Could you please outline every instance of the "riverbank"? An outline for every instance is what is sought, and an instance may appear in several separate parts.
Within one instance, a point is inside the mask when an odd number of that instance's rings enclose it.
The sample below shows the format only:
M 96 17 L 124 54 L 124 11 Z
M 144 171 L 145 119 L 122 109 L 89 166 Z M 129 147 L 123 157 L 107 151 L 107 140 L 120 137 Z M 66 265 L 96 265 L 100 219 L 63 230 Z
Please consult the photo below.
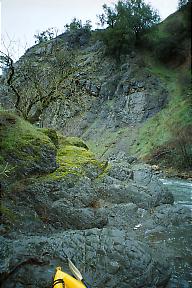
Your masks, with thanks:
M 162 167 L 159 165 L 151 165 L 151 167 L 155 174 L 157 174 L 161 177 L 166 178 L 183 179 L 188 181 L 192 181 L 192 170 L 183 170 L 183 171 L 175 169 L 176 168 L 171 167 L 167 168 L 168 167 Z

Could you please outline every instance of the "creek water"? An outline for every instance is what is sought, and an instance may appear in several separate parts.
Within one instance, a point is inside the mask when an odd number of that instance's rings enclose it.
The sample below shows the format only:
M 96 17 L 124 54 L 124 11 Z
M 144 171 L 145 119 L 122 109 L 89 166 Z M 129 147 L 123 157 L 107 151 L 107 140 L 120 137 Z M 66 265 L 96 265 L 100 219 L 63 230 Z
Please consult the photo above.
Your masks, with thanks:
M 192 181 L 183 180 L 177 179 L 161 179 L 161 180 L 166 187 L 173 193 L 174 197 L 175 203 L 183 205 L 189 207 L 191 210 L 192 208 Z
M 167 288 L 192 288 L 192 251 L 191 247 L 192 239 L 192 228 L 190 224 L 185 224 L 179 227 L 173 227 L 167 231 L 167 237 L 166 241 L 168 245 L 172 250 L 173 256 L 172 254 L 173 264 L 173 275 Z M 192 183 L 191 181 L 176 179 L 161 179 L 164 185 L 173 193 L 174 197 L 175 204 L 179 204 L 179 205 L 187 207 L 190 209 L 192 214 Z

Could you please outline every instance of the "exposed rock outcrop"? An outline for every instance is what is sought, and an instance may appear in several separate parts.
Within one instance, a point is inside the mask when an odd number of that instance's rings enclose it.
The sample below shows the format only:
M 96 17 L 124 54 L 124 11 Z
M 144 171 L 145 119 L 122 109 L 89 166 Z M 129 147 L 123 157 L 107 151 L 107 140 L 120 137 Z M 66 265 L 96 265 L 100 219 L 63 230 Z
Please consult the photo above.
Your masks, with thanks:
M 1 254 L 1 260 L 4 260 L 4 265 L 0 266 L 4 279 L 3 288 L 12 287 L 13 282 L 20 287 L 25 287 L 29 285 L 32 287 L 50 287 L 52 275 L 53 275 L 56 263 L 62 263 L 63 268 L 67 271 L 66 257 L 70 257 L 84 273 L 85 280 L 93 287 L 123 287 L 161 287 L 166 283 L 169 276 L 168 266 L 166 264 L 162 265 L 151 256 L 150 248 L 144 244 L 129 237 L 128 233 L 122 230 L 114 229 L 93 229 L 84 231 L 76 231 L 59 233 L 46 237 L 41 236 L 37 237 L 26 237 L 13 241 L 0 237 L 1 244 L 4 248 Z M 6 276 L 10 274 L 8 278 Z
M 64 129 L 70 134 L 82 135 L 85 131 L 84 123 L 86 122 L 87 126 L 86 129 L 90 127 L 90 132 L 95 133 L 91 126 L 96 121 L 101 120 L 106 128 L 137 124 L 144 121 L 148 118 L 154 115 L 166 105 L 167 101 L 168 93 L 159 79 L 145 71 L 144 63 L 139 67 L 138 62 L 142 60 L 138 56 L 133 58 L 130 56 L 123 60 L 126 62 L 120 67 L 112 61 L 108 60 L 108 62 L 102 60 L 103 55 L 99 52 L 100 49 L 92 51 L 91 57 L 87 47 L 81 51 L 83 61 L 74 75 L 76 86 L 76 93 L 83 91 L 85 98 L 81 98 L 82 102 L 82 106 L 77 103 L 78 109 L 76 109 L 76 104 L 72 102 L 72 105 L 66 107 L 60 100 L 49 108 L 44 115 L 44 121 L 45 125 L 52 125 L 57 128 Z M 73 118 L 77 119 L 78 116 L 78 127 L 73 125 Z M 83 58 L 86 53 L 89 54 L 89 58 Z M 66 127 L 70 124 L 70 130 Z M 70 123 L 68 120 L 70 112 Z M 93 71 L 89 68 L 93 66 Z M 88 121 L 91 117 L 91 122 Z

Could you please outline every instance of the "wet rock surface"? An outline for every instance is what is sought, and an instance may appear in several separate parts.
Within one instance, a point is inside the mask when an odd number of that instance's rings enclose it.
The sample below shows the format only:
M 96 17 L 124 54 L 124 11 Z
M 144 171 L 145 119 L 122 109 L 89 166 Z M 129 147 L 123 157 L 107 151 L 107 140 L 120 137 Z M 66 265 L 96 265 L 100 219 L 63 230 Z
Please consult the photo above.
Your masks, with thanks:
M 66 257 L 70 257 L 82 272 L 88 283 L 93 287 L 165 287 L 171 275 L 171 266 L 172 250 L 165 242 L 167 230 L 184 224 L 189 225 L 191 216 L 188 209 L 173 205 L 173 196 L 163 185 L 148 165 L 134 163 L 130 164 L 125 161 L 121 164 L 112 161 L 105 173 L 93 179 L 86 176 L 82 177 L 72 174 L 58 180 L 42 178 L 19 184 L 15 189 L 3 196 L 3 205 L 8 209 L 3 218 L 3 223 L 0 230 L 1 236 L 1 279 L 3 288 L 20 287 L 50 287 L 55 267 L 61 265 L 64 270 L 68 272 Z
M 155 287 L 159 287 L 164 284 L 169 276 L 166 265 L 163 266 L 152 258 L 150 248 L 144 244 L 129 237 L 128 233 L 123 230 L 111 229 L 93 229 L 82 231 L 65 232 L 46 237 L 25 237 L 14 241 L 1 238 L 0 241 L 3 241 L 4 251 L 2 251 L 2 259 L 4 259 L 4 265 L 0 267 L 5 280 L 2 287 L 16 287 L 12 284 L 17 282 L 17 287 L 47 287 L 51 287 L 51 278 L 56 263 L 62 263 L 63 268 L 67 269 L 66 262 L 66 257 L 70 257 L 84 273 L 87 282 L 93 287 L 117 287 L 120 282 L 120 287 Z M 11 272 L 10 278 L 6 279 L 6 275 Z

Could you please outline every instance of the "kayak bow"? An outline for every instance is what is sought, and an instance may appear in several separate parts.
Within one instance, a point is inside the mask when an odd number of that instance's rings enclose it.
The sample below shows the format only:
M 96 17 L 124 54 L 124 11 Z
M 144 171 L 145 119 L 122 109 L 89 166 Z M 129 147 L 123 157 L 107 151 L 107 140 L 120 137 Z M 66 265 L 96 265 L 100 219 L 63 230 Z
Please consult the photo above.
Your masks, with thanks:
M 57 267 L 56 269 L 56 273 L 54 278 L 53 287 L 56 288 L 86 288 L 86 287 L 82 282 L 82 281 L 76 279 L 70 275 L 66 273 L 61 270 L 61 267 Z

